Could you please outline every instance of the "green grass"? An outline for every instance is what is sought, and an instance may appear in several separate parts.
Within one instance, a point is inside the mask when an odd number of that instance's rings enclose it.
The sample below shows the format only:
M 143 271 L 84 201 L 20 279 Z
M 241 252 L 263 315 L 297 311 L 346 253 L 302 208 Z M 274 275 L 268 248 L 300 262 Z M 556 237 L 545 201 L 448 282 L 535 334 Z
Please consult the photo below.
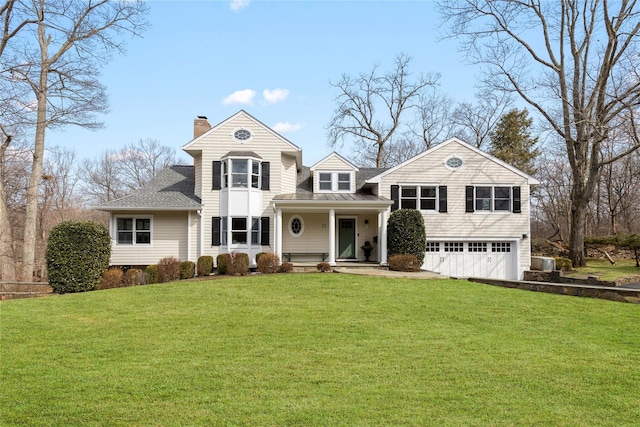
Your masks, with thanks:
M 620 278 L 630 276 L 636 276 L 640 275 L 640 268 L 636 267 L 635 260 L 627 259 L 616 260 L 616 265 L 611 265 L 607 259 L 599 259 L 591 258 L 587 260 L 587 266 L 583 267 L 575 268 L 575 272 L 567 274 L 567 276 L 576 276 L 588 274 L 597 275 L 599 276 L 600 280 L 613 281 Z
M 424 425 L 449 426 L 635 426 L 640 418 L 640 305 L 523 291 L 452 280 L 407 280 L 333 274 L 288 274 L 152 285 L 36 299 L 7 301 L 0 304 L 0 424 L 4 426 L 213 426 L 217 425 L 320 426 Z

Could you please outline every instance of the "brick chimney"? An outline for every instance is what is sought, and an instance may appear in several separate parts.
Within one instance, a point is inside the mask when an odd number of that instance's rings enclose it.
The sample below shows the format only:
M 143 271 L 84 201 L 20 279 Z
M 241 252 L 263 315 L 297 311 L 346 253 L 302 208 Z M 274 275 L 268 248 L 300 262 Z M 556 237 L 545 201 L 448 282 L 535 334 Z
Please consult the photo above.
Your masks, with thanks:
M 198 116 L 194 121 L 194 139 L 198 137 L 206 132 L 210 129 L 211 129 L 211 126 L 208 121 L 206 116 Z

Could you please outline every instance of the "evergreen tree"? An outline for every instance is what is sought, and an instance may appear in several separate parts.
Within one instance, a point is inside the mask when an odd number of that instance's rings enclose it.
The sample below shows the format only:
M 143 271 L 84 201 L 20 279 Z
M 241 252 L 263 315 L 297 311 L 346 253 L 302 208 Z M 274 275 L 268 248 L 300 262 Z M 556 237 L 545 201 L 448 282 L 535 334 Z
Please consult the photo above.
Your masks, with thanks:
M 534 120 L 529 117 L 527 109 L 519 110 L 516 108 L 503 115 L 493 130 L 490 135 L 491 143 L 491 149 L 490 154 L 504 161 L 526 173 L 532 176 L 536 172 L 534 164 L 535 158 L 539 155 L 539 151 L 535 146 L 539 138 L 530 136 L 530 128 Z

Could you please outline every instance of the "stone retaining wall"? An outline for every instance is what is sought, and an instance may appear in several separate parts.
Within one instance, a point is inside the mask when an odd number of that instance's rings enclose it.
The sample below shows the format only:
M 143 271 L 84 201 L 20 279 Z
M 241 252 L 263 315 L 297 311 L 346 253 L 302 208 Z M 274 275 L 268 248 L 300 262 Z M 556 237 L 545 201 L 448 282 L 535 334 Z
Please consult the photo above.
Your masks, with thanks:
M 554 283 L 550 283 L 531 281 L 512 281 L 491 279 L 469 278 L 470 281 L 504 287 L 565 295 L 604 299 L 621 302 L 640 304 L 640 289 L 622 289 L 614 287 L 599 286 L 582 284 Z
M 48 283 L 42 282 L 0 282 L 0 300 L 16 299 L 43 296 L 47 296 L 53 294 L 53 289 Z

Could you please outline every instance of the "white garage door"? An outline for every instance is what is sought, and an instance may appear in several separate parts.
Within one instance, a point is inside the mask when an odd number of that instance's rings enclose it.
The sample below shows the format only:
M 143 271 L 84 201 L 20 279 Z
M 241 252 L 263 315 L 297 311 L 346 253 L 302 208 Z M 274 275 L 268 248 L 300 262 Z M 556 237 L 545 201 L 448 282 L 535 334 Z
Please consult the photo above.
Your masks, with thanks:
M 475 277 L 505 279 L 517 279 L 517 263 L 514 242 L 469 242 L 435 241 L 427 243 L 427 249 L 423 269 L 436 272 L 450 277 Z

